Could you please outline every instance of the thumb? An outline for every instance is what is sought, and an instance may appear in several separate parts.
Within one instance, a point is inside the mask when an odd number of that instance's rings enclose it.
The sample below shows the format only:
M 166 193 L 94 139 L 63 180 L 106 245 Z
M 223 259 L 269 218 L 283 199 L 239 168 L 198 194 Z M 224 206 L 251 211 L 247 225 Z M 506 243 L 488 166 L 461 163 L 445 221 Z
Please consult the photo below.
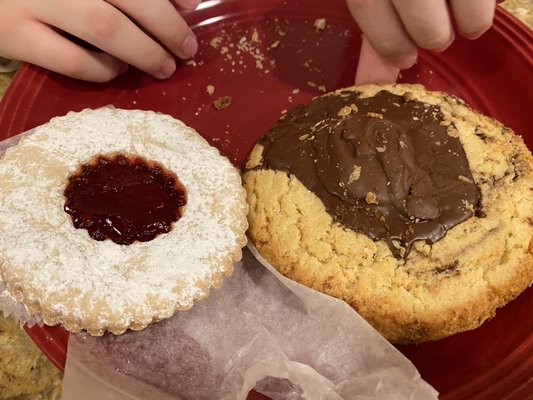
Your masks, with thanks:
M 371 83 L 393 83 L 397 80 L 400 69 L 394 66 L 388 61 L 377 53 L 363 34 L 361 49 L 355 77 L 355 84 L 359 85 Z

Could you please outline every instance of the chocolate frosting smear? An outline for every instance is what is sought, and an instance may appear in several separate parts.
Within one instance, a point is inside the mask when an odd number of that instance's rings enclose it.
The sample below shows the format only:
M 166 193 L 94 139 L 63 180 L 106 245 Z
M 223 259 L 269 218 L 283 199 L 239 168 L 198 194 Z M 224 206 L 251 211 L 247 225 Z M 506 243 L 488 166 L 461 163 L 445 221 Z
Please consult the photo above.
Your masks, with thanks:
M 414 241 L 423 240 L 431 244 L 444 237 L 449 229 L 476 214 L 480 215 L 480 191 L 474 182 L 464 150 L 458 138 L 449 135 L 440 108 L 411 99 L 409 95 L 399 96 L 383 90 L 372 97 L 362 98 L 358 92 L 344 91 L 338 94 L 319 97 L 307 105 L 298 105 L 271 128 L 259 142 L 264 148 L 261 168 L 284 171 L 297 177 L 305 186 L 319 197 L 334 220 L 355 231 L 363 233 L 375 240 L 384 240 L 398 260 L 407 257 Z

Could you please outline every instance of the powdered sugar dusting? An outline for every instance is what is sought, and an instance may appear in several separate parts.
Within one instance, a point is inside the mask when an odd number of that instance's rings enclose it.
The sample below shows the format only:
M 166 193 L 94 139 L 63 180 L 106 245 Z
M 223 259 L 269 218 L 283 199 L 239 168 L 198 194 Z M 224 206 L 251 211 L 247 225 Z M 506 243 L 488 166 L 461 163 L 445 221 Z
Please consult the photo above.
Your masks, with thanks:
M 216 285 L 239 256 L 244 240 L 246 207 L 239 173 L 233 166 L 191 128 L 168 116 L 137 110 L 98 109 L 68 114 L 36 129 L 35 133 L 21 140 L 19 145 L 8 150 L 0 164 L 0 236 L 0 280 L 6 282 L 8 291 L 13 298 L 24 303 L 32 312 L 40 311 L 46 324 L 63 323 L 69 330 L 88 328 L 92 333 L 101 334 L 104 328 L 119 333 L 128 327 L 141 328 L 150 322 L 171 316 L 176 309 L 189 309 L 195 299 L 205 296 L 210 286 Z M 187 204 L 182 215 L 168 234 L 159 235 L 152 241 L 123 246 L 107 240 L 99 242 L 91 239 L 86 230 L 74 228 L 69 215 L 63 210 L 64 198 L 63 193 L 67 177 L 97 154 L 108 154 L 117 152 L 138 155 L 157 162 L 176 174 L 187 190 Z

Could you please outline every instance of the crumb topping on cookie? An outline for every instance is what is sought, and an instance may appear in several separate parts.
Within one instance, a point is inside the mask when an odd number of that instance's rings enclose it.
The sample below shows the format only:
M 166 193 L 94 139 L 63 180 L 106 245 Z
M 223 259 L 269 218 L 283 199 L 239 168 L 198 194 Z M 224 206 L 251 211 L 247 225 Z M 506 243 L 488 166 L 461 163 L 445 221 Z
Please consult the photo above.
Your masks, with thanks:
M 368 235 L 375 240 L 384 240 L 397 258 L 407 257 L 414 241 L 423 240 L 431 244 L 443 238 L 448 230 L 474 215 L 480 207 L 480 191 L 474 182 L 463 147 L 458 138 L 448 135 L 447 127 L 442 125 L 443 116 L 438 107 L 411 98 L 382 91 L 371 97 L 362 98 L 358 92 L 343 91 L 316 98 L 307 105 L 296 107 L 270 129 L 260 142 L 264 149 L 262 162 L 259 167 L 287 172 L 295 176 L 322 200 L 333 218 L 349 228 Z

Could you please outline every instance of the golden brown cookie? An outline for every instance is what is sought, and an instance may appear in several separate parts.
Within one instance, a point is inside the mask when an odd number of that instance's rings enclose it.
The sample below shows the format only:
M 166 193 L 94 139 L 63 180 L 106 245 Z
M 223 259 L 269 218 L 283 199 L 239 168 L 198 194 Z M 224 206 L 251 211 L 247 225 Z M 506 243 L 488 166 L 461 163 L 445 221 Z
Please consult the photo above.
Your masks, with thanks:
M 139 330 L 151 323 L 172 316 L 176 310 L 187 310 L 197 300 L 208 296 L 211 287 L 218 287 L 223 277 L 231 273 L 245 243 L 247 204 L 239 173 L 229 161 L 192 129 L 169 116 L 147 111 L 104 108 L 73 113 L 53 119 L 9 149 L 0 162 L 0 279 L 7 287 L 3 295 L 23 303 L 30 314 L 38 314 L 47 325 L 62 324 L 73 333 L 84 329 L 97 336 L 107 330 L 118 335 L 128 329 Z
M 250 154 L 243 177 L 249 204 L 249 235 L 262 255 L 286 276 L 310 287 L 346 301 L 389 340 L 398 343 L 415 343 L 438 339 L 476 327 L 495 314 L 496 309 L 513 299 L 533 282 L 533 158 L 520 137 L 500 123 L 473 110 L 461 100 L 443 93 L 426 91 L 421 85 L 398 84 L 361 86 L 329 93 L 291 111 L 266 133 Z

